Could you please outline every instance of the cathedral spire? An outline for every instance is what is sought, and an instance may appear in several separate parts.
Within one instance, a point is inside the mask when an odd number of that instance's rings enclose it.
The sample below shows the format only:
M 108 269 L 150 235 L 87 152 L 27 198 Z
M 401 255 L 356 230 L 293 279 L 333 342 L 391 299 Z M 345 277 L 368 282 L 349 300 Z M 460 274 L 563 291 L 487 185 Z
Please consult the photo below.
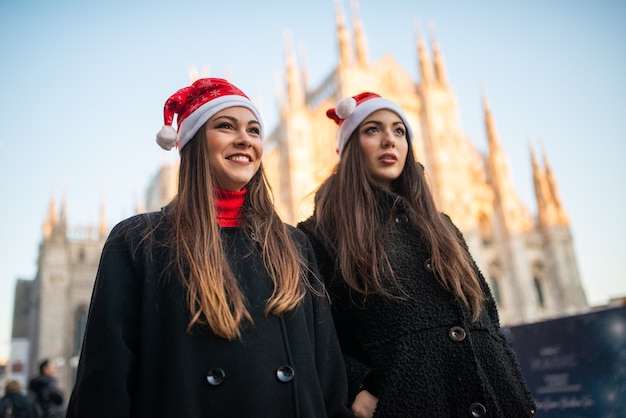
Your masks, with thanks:
M 418 58 L 418 62 L 421 75 L 421 82 L 423 86 L 427 86 L 431 83 L 432 79 L 432 69 L 430 59 L 427 53 L 424 41 L 421 34 L 419 22 L 416 18 L 414 22 Z
M 359 67 L 363 68 L 367 67 L 368 63 L 368 50 L 367 41 L 359 11 L 359 5 L 358 0 L 350 0 L 351 12 L 353 19 L 354 34 L 356 47 L 357 60 Z
M 56 226 L 57 222 L 58 224 L 58 219 L 56 203 L 54 197 L 51 197 L 49 207 L 49 221 L 52 227 Z
M 284 42 L 286 66 L 287 94 L 288 102 L 290 107 L 298 106 L 303 103 L 303 95 L 302 88 L 296 64 L 295 54 L 294 53 L 291 32 L 287 30 L 284 33 Z
M 308 83 L 307 60 L 306 48 L 302 44 L 299 50 L 300 73 L 301 85 L 305 92 L 305 94 L 307 89 Z
M 49 204 L 49 210 L 48 217 L 43 226 L 43 233 L 44 239 L 54 238 L 55 239 L 64 239 L 66 232 L 66 206 L 65 199 L 62 200 L 61 205 L 61 212 L 59 216 L 57 204 L 53 191 Z
M 482 97 L 484 115 L 486 130 L 487 138 L 490 150 L 492 154 L 495 150 L 499 150 L 499 140 L 494 121 L 491 113 L 486 95 L 483 94 Z
M 485 123 L 489 148 L 488 161 L 488 172 L 495 194 L 496 199 L 495 204 L 502 215 L 503 224 L 508 232 L 520 232 L 528 230 L 532 228 L 532 218 L 529 212 L 515 191 L 507 156 L 501 146 L 495 123 L 486 97 L 483 93 L 483 104 Z
M 342 5 L 342 0 L 335 0 L 335 6 L 337 29 L 337 33 L 339 45 L 340 67 L 348 67 L 352 65 L 353 61 L 353 54 L 349 34 L 346 25 L 346 21 Z
M 100 208 L 100 212 L 99 233 L 99 238 L 103 238 L 105 237 L 107 233 L 106 218 L 105 213 L 106 215 L 105 204 L 104 200 L 103 198 Z
M 548 190 L 550 194 L 550 200 L 555 212 L 555 217 L 554 221 L 559 225 L 565 226 L 569 225 L 569 219 L 566 213 L 561 201 L 556 183 L 546 154 L 544 150 L 544 162 L 545 180 Z
M 57 222 L 57 216 L 56 203 L 54 199 L 54 193 L 52 193 L 49 203 L 48 214 L 47 218 L 44 223 L 43 228 L 43 234 L 44 238 L 50 237 L 55 226 Z
M 561 203 L 554 178 L 546 157 L 544 155 L 544 169 L 541 168 L 531 148 L 531 154 L 535 192 L 537 203 L 538 217 L 539 225 L 543 228 L 554 226 L 569 226 L 569 219 Z
M 438 83 L 443 86 L 447 85 L 447 77 L 443 57 L 440 51 L 440 48 L 435 36 L 434 24 L 430 23 L 429 26 L 433 54 L 434 68 L 435 77 Z
M 538 162 L 531 145 L 529 143 L 529 149 L 531 160 L 534 186 L 537 205 L 537 216 L 539 225 L 543 227 L 549 224 L 550 214 L 549 215 L 550 209 L 548 201 L 548 195 L 543 172 Z
M 67 224 L 67 194 L 64 190 L 61 205 L 61 212 L 59 221 L 60 225 L 61 225 L 65 228 Z

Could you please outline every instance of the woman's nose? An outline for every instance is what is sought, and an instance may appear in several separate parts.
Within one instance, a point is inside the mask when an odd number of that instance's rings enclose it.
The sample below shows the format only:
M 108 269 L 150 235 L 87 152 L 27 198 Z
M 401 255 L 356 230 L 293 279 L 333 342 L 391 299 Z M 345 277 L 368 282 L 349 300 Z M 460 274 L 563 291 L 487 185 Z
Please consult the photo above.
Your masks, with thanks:
M 243 131 L 239 131 L 235 140 L 235 144 L 239 146 L 243 146 L 248 147 L 252 145 L 252 139 L 248 132 L 244 130 Z
M 393 132 L 389 130 L 385 130 L 384 132 L 383 130 L 383 135 L 382 144 L 384 148 L 395 146 L 395 137 L 393 136 Z

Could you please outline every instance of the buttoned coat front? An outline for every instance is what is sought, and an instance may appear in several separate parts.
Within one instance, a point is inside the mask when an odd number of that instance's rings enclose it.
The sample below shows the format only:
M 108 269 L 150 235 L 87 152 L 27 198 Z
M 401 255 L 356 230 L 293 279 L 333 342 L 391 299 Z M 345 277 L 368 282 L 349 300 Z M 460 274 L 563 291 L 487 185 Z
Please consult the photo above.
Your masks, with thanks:
M 162 212 L 133 217 L 117 225 L 112 231 L 104 247 L 92 297 L 87 327 L 75 384 L 68 409 L 67 418 L 183 417 L 188 418 L 223 417 L 305 417 L 348 416 L 345 369 L 326 298 L 310 293 L 296 310 L 281 316 L 266 316 L 263 311 L 274 287 L 263 265 L 261 251 L 253 236 L 244 228 L 222 228 L 222 238 L 231 267 L 246 298 L 254 322 L 245 325 L 240 340 L 228 341 L 213 334 L 207 327 L 197 326 L 186 332 L 190 318 L 184 286 L 169 266 L 172 259 L 172 251 L 163 244 L 169 222 Z M 307 237 L 295 228 L 289 227 L 293 238 L 311 268 L 309 279 L 314 284 L 312 274 L 317 271 L 314 255 Z M 151 231 L 148 239 L 143 239 L 146 231 Z
M 515 355 L 501 330 L 496 306 L 483 275 L 479 276 L 487 297 L 486 307 L 477 322 L 472 322 L 463 306 L 442 284 L 433 272 L 430 252 L 422 233 L 410 221 L 406 201 L 393 193 L 377 189 L 377 204 L 381 205 L 380 236 L 402 291 L 395 291 L 396 299 L 374 294 L 366 297 L 348 288 L 341 277 L 333 248 L 334 236 L 327 240 L 316 234 L 314 216 L 298 225 L 310 238 L 316 252 L 321 273 L 331 295 L 331 306 L 339 339 L 344 352 L 348 374 L 351 401 L 363 386 L 378 395 L 379 400 L 374 417 L 427 417 L 432 418 L 493 417 L 506 418 L 531 417 L 535 406 L 525 383 Z

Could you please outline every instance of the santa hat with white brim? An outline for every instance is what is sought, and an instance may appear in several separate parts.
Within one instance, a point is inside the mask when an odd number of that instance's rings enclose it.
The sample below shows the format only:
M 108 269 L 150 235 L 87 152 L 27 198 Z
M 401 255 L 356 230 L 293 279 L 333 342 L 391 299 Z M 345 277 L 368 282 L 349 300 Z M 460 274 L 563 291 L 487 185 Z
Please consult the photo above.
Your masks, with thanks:
M 252 112 L 261 126 L 260 138 L 263 138 L 263 125 L 260 113 L 247 96 L 238 88 L 224 79 L 218 78 L 201 78 L 189 86 L 180 89 L 168 98 L 164 106 L 164 125 L 157 134 L 156 142 L 165 150 L 170 150 L 175 147 L 181 150 L 194 136 L 207 120 L 217 113 L 227 108 L 234 107 L 245 107 Z M 175 113 L 177 117 L 177 130 L 172 126 Z

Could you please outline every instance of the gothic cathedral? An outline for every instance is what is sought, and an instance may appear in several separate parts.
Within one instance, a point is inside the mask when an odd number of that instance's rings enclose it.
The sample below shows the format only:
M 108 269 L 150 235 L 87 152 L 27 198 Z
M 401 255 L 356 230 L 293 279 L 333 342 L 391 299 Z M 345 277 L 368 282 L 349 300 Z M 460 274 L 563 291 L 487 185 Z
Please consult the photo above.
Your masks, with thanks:
M 424 165 L 440 210 L 448 214 L 463 233 L 477 263 L 487 278 L 498 304 L 502 322 L 509 325 L 532 322 L 542 319 L 578 313 L 587 309 L 586 297 L 580 280 L 568 218 L 560 201 L 556 184 L 547 159 L 540 165 L 532 151 L 530 156 L 537 204 L 537 219 L 533 218 L 514 190 L 507 157 L 500 145 L 498 134 L 487 101 L 483 99 L 488 148 L 485 155 L 480 153 L 463 133 L 455 98 L 447 81 L 445 65 L 437 42 L 433 41 L 429 52 L 419 31 L 416 36 L 416 52 L 421 78 L 420 82 L 414 82 L 392 57 L 387 56 L 376 62 L 370 62 L 366 37 L 357 10 L 353 8 L 352 33 L 348 30 L 344 13 L 339 5 L 336 11 L 338 49 L 338 64 L 320 85 L 309 89 L 306 83 L 306 71 L 298 68 L 288 34 L 285 41 L 286 59 L 285 78 L 287 87 L 279 101 L 281 121 L 267 139 L 264 164 L 279 207 L 287 222 L 296 223 L 312 214 L 313 193 L 337 162 L 336 143 L 337 127 L 326 118 L 325 111 L 342 98 L 364 91 L 372 91 L 394 100 L 403 108 L 416 136 L 413 143 L 415 154 Z

